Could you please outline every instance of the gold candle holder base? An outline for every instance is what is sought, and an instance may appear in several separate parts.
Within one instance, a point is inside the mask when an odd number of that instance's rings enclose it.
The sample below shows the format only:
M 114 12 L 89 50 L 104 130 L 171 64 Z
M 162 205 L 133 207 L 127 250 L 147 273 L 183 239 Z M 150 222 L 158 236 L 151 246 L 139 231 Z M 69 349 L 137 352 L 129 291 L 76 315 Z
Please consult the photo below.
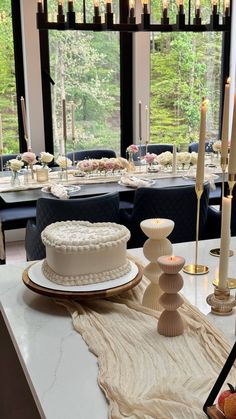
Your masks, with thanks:
M 209 268 L 208 267 L 204 265 L 192 264 L 188 264 L 183 267 L 183 272 L 187 273 L 188 274 L 197 275 L 201 275 L 205 274 L 209 272 Z
M 209 253 L 210 253 L 210 255 L 217 257 L 221 256 L 220 255 L 220 248 L 213 248 L 215 249 L 211 249 Z M 229 250 L 229 257 L 233 256 L 234 254 L 235 253 L 231 250 Z
M 236 302 L 235 297 L 231 296 L 229 288 L 224 289 L 220 289 L 217 287 L 215 287 L 214 293 L 209 295 L 206 300 L 206 301 L 211 307 L 211 311 L 212 313 L 217 315 L 224 316 L 232 314 L 233 310 L 231 309 L 236 306 Z
M 227 281 L 227 287 L 230 289 L 236 289 L 236 278 L 228 278 Z M 211 283 L 215 286 L 218 287 L 218 283 L 219 281 L 220 280 L 216 279 Z

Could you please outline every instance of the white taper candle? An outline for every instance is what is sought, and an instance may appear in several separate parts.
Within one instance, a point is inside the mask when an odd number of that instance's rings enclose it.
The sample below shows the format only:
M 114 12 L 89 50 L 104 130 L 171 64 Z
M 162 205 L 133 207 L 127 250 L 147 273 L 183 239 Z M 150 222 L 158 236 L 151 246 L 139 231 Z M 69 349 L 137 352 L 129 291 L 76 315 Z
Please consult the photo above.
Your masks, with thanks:
M 206 121 L 207 103 L 205 99 L 206 98 L 203 98 L 201 106 L 201 110 L 200 129 L 199 139 L 198 152 L 197 166 L 196 175 L 196 184 L 203 184 L 204 180 L 204 169 L 205 151 L 205 147 L 206 127 Z
M 231 174 L 236 174 L 236 92 L 234 95 L 234 105 L 233 116 L 232 129 L 231 136 L 230 151 L 228 169 L 228 173 Z
M 218 286 L 220 289 L 224 289 L 227 287 L 228 271 L 229 248 L 230 246 L 230 228 L 231 214 L 231 210 L 232 196 L 223 197 L 222 204 L 222 210 L 221 233 L 220 250 L 219 269 L 219 279 Z
M 229 80 L 228 78 L 226 85 L 225 83 L 224 98 L 223 118 L 222 130 L 222 134 L 221 151 L 221 158 L 227 158 L 228 156 L 228 144 L 229 136 L 228 132 L 229 128 L 229 93 L 230 87 Z

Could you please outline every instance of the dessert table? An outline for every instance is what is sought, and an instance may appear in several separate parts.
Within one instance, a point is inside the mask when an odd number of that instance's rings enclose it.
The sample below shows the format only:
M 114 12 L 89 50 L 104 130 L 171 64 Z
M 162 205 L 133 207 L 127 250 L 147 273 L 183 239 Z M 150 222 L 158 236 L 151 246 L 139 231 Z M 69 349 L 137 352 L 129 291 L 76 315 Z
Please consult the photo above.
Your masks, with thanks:
M 41 418 L 54 419 L 89 419 L 93 418 L 104 419 L 108 417 L 106 399 L 97 384 L 98 365 L 97 359 L 89 350 L 81 335 L 74 330 L 70 316 L 64 307 L 55 303 L 52 299 L 37 294 L 26 288 L 22 281 L 22 272 L 29 263 L 23 263 L 18 265 L 6 265 L 0 267 L 0 311 L 23 370 Z M 210 313 L 210 308 L 206 302 L 206 296 L 213 292 L 212 282 L 218 267 L 218 258 L 209 255 L 209 250 L 213 247 L 219 247 L 219 240 L 199 241 L 199 262 L 209 266 L 209 273 L 201 276 L 182 274 L 184 279 L 183 295 L 224 333 L 231 345 L 235 342 L 235 313 L 226 317 L 216 316 Z M 193 263 L 195 243 L 182 243 L 173 245 L 174 255 L 183 255 L 188 263 Z M 234 253 L 229 262 L 229 276 L 236 276 L 236 238 L 232 238 L 231 247 Z M 129 253 L 147 263 L 141 249 L 131 249 Z M 11 404 L 11 396 L 7 403 Z

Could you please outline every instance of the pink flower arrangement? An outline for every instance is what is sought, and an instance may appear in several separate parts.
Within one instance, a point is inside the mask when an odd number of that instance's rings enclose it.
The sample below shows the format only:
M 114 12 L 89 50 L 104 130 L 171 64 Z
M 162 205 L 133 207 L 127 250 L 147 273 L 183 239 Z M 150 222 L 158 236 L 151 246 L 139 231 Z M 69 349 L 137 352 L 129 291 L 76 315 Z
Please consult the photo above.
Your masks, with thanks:
M 144 157 L 145 161 L 146 159 L 147 164 L 151 165 L 154 161 L 156 159 L 157 155 L 153 153 L 147 153 Z
M 129 153 L 131 153 L 135 154 L 139 152 L 139 147 L 135 144 L 131 144 L 127 149 L 128 154 Z
M 35 153 L 31 152 L 24 152 L 21 157 L 21 160 L 28 165 L 32 165 L 36 163 L 37 161 L 36 162 L 36 157 Z

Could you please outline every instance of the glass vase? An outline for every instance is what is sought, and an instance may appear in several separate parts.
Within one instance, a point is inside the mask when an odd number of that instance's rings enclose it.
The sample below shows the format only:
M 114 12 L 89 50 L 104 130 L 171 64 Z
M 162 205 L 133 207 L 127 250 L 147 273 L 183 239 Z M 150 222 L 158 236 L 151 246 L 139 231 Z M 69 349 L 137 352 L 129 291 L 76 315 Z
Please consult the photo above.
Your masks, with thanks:
M 11 180 L 10 182 L 12 187 L 15 187 L 20 185 L 20 182 L 19 175 L 17 171 L 12 170 L 11 173 Z

